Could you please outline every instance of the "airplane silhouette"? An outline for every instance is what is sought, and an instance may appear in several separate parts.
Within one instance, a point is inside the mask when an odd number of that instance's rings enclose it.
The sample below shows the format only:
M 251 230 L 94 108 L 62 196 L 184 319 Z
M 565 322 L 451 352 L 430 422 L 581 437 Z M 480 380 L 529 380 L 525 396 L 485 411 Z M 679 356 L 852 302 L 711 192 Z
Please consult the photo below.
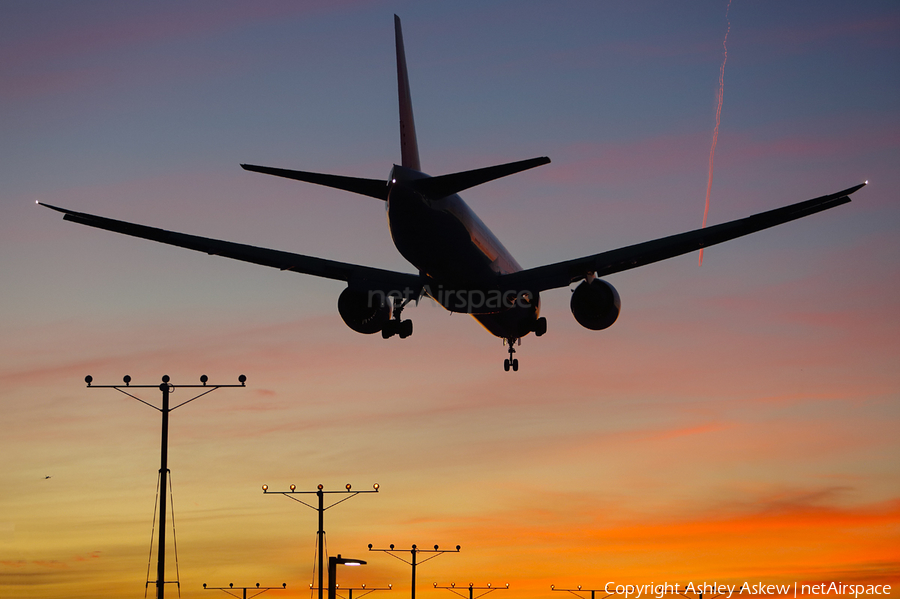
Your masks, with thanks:
M 504 362 L 504 370 L 518 370 L 515 345 L 527 334 L 544 335 L 548 320 L 540 315 L 540 292 L 580 282 L 571 295 L 570 308 L 577 322 L 588 329 L 602 330 L 616 322 L 622 304 L 615 288 L 600 277 L 685 254 L 847 203 L 850 195 L 866 184 L 729 222 L 579 258 L 524 270 L 457 193 L 475 186 L 551 162 L 544 157 L 433 177 L 421 171 L 400 20 L 394 15 L 400 123 L 401 165 L 394 164 L 388 180 L 367 179 L 243 164 L 245 170 L 317 184 L 368 196 L 385 202 L 392 239 L 399 252 L 419 271 L 415 275 L 185 234 L 106 218 L 39 203 L 64 214 L 65 220 L 206 253 L 267 266 L 347 282 L 347 286 L 338 299 L 338 310 L 346 325 L 360 333 L 405 338 L 412 334 L 412 320 L 402 320 L 402 312 L 409 302 L 428 296 L 450 311 L 470 314 L 492 334 L 505 340 L 509 356 Z

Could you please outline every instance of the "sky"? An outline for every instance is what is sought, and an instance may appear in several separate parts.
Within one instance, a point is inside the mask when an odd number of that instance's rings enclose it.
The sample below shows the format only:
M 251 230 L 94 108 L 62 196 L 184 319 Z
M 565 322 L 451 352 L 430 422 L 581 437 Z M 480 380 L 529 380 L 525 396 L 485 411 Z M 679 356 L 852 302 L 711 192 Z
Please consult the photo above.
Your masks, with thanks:
M 367 546 L 462 548 L 419 566 L 419 597 L 450 597 L 439 585 L 511 585 L 497 597 L 549 598 L 562 588 L 599 589 L 607 583 L 849 582 L 900 586 L 900 118 L 900 6 L 891 1 L 537 2 L 280 1 L 0 3 L 0 381 L 0 598 L 139 597 L 157 567 L 151 544 L 160 441 L 159 412 L 111 389 L 86 388 L 84 382 L 156 384 L 167 374 L 176 386 L 172 402 L 185 401 L 202 373 L 221 385 L 247 375 L 246 389 L 221 389 L 171 412 L 169 443 L 178 561 L 169 552 L 167 576 L 187 599 L 212 595 L 201 586 L 288 585 L 279 597 L 309 597 L 315 557 L 316 513 L 269 489 L 372 489 L 325 512 L 328 553 L 367 559 L 367 566 L 340 570 L 341 585 L 388 586 L 401 598 L 410 591 L 410 567 Z M 409 339 L 359 335 L 345 326 L 336 309 L 342 283 L 222 259 L 68 223 L 35 201 L 168 229 L 411 273 L 393 245 L 380 201 L 241 170 L 240 162 L 381 179 L 399 159 L 393 13 L 402 18 L 422 167 L 436 175 L 547 155 L 553 163 L 466 191 L 463 197 L 524 267 L 536 267 L 700 227 L 726 31 L 727 59 L 708 225 L 868 183 L 847 205 L 706 250 L 702 267 L 695 253 L 608 277 L 623 299 L 620 318 L 605 332 L 583 330 L 571 316 L 566 288 L 542 294 L 548 334 L 522 339 L 518 373 L 503 372 L 504 346 L 468 316 L 448 313 L 427 300 L 403 312 L 416 326 Z M 137 395 L 159 406 L 158 390 Z

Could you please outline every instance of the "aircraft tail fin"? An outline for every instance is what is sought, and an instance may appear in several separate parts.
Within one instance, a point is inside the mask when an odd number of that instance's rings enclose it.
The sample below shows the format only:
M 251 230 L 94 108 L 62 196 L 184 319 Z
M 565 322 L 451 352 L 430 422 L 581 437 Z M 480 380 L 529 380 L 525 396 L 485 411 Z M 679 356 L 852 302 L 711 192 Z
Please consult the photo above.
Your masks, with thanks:
M 401 153 L 401 166 L 418 171 L 421 171 L 408 77 L 400 19 L 395 13 L 394 17 L 399 105 L 399 114 Z

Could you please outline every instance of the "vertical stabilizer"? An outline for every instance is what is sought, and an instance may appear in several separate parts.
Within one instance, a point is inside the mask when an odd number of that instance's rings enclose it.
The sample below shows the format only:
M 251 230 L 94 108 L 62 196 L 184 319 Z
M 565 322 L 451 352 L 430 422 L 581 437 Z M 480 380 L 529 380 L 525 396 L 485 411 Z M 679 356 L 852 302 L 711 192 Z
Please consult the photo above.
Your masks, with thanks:
M 411 99 L 402 34 L 400 19 L 394 14 L 397 67 L 401 153 L 401 166 L 421 172 Z

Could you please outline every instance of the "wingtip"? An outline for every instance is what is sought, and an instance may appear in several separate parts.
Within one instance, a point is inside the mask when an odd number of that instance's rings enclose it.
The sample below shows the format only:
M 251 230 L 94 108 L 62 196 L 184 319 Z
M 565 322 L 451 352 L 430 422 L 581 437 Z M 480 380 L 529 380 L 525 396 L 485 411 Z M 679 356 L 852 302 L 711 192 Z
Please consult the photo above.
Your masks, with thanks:
M 61 208 L 36 200 L 35 203 L 36 205 L 41 206 L 57 211 L 61 212 L 65 212 L 65 210 Z
M 848 189 L 843 192 L 840 192 L 844 195 L 849 195 L 854 193 L 860 189 L 864 187 L 869 184 L 868 180 L 867 180 L 862 183 Z

